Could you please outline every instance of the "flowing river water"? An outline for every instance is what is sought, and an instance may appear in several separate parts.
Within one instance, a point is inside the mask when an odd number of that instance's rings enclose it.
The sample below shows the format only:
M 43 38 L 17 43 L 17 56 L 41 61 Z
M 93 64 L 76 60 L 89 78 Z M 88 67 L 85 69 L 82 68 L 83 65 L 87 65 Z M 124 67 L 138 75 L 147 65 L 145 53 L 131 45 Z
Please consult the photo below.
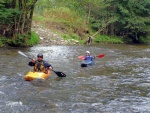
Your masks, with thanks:
M 107 44 L 105 45 L 77 46 L 44 46 L 38 45 L 33 47 L 20 49 L 16 48 L 6 48 L 0 49 L 0 55 L 1 59 L 0 68 L 0 113 L 150 113 L 150 45 L 113 45 Z M 48 61 L 53 67 L 55 71 L 61 71 L 68 76 L 64 78 L 59 78 L 53 71 L 49 78 L 45 81 L 41 80 L 35 80 L 31 82 L 24 81 L 23 76 L 29 71 L 33 68 L 28 66 L 29 59 L 25 57 L 18 54 L 18 50 L 23 51 L 27 55 L 31 57 L 35 58 L 38 53 L 44 53 L 44 59 Z M 80 67 L 81 60 L 77 59 L 77 56 L 84 55 L 86 50 L 90 51 L 92 55 L 97 55 L 103 53 L 106 55 L 102 58 L 96 58 L 96 64 L 92 66 L 85 68 Z

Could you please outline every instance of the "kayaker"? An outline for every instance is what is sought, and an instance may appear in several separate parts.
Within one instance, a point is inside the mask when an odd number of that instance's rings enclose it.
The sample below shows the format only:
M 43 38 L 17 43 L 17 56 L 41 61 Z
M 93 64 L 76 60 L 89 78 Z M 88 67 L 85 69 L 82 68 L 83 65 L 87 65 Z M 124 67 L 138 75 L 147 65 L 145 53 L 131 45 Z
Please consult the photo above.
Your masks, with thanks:
M 87 54 L 83 57 L 82 58 L 83 62 L 82 60 L 81 67 L 85 67 L 90 66 L 94 64 L 95 64 L 95 60 L 94 62 L 95 56 L 90 55 L 90 52 L 88 51 L 84 52 Z
M 86 51 L 85 59 L 83 60 L 87 60 L 92 61 L 95 59 L 95 56 L 90 55 L 90 52 L 88 51 Z
M 43 60 L 43 54 L 39 53 L 37 56 L 37 60 L 33 59 L 30 61 L 28 65 L 30 66 L 34 66 L 33 70 L 37 72 L 43 72 L 47 74 L 51 74 L 50 73 L 52 69 L 51 63 L 50 65 L 47 61 Z

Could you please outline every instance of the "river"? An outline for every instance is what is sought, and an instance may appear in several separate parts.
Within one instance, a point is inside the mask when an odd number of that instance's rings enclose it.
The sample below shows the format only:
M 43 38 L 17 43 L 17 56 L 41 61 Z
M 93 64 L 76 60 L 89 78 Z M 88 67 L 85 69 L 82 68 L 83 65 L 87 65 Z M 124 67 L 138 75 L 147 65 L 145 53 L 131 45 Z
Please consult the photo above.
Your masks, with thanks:
M 33 47 L 25 48 L 1 48 L 0 51 L 1 62 L 0 65 L 0 113 L 149 113 L 150 111 L 150 46 L 148 45 L 122 45 L 100 44 L 102 45 L 78 46 L 44 46 L 38 45 Z M 53 67 L 55 71 L 60 71 L 66 74 L 68 76 L 60 79 L 53 71 L 49 78 L 45 81 L 41 80 L 35 80 L 31 82 L 24 81 L 23 76 L 30 70 L 33 68 L 28 66 L 29 59 L 18 54 L 19 50 L 24 52 L 27 55 L 35 59 L 38 53 L 44 53 L 44 59 L 48 61 Z M 86 50 L 90 51 L 92 55 L 97 55 L 103 53 L 106 55 L 102 58 L 96 58 L 96 64 L 92 66 L 85 68 L 80 67 L 81 60 L 78 59 L 77 56 L 84 55 Z

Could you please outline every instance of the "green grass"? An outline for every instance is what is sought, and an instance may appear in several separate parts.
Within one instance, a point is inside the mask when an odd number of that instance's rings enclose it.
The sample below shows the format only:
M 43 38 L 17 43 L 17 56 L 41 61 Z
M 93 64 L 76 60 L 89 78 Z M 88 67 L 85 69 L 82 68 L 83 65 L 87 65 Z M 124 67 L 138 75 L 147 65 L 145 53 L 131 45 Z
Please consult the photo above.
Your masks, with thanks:
M 39 36 L 34 32 L 31 33 L 31 38 L 27 40 L 26 41 L 26 45 L 31 46 L 32 46 L 39 43 Z
M 118 37 L 114 37 L 110 36 L 112 37 L 102 35 L 98 35 L 94 38 L 94 42 L 99 43 L 109 43 L 118 44 L 122 44 L 123 42 L 122 38 Z
M 76 34 L 69 34 L 71 35 L 67 34 L 64 34 L 62 35 L 63 39 L 64 39 L 68 41 L 73 39 L 74 40 L 78 41 L 80 43 L 78 44 L 83 44 L 84 42 L 84 40 L 80 40 L 79 36 Z

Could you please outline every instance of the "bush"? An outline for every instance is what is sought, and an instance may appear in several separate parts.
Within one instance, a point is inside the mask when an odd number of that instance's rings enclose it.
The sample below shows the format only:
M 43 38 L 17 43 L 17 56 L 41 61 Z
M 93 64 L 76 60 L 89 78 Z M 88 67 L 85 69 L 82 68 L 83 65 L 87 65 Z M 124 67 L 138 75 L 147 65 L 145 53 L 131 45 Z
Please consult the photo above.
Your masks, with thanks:
M 11 40 L 7 39 L 5 38 L 7 37 L 1 37 L 0 40 L 0 47 L 2 47 L 6 45 L 8 41 L 9 42 Z
M 63 39 L 68 40 L 72 38 L 68 35 L 68 34 L 64 34 L 62 35 Z
M 28 38 L 26 42 L 27 46 L 33 46 L 34 44 L 38 44 L 39 42 L 39 36 L 34 32 L 31 33 L 31 38 L 29 40 Z
M 119 44 L 123 43 L 123 40 L 121 38 L 117 37 L 111 37 L 103 35 L 98 35 L 96 36 L 98 37 L 94 38 L 94 42 L 99 43 L 105 42 L 106 43 L 110 43 Z
M 16 39 L 9 39 L 4 37 L 0 38 L 0 47 L 8 45 L 10 46 L 19 47 L 20 46 L 21 47 L 32 46 L 36 44 L 38 44 L 39 40 L 39 36 L 34 32 L 33 33 L 32 31 L 31 36 L 30 38 L 29 36 L 25 34 L 21 35 L 18 35 Z
M 140 37 L 139 40 L 140 43 L 144 44 L 148 44 L 150 40 L 150 38 Z

